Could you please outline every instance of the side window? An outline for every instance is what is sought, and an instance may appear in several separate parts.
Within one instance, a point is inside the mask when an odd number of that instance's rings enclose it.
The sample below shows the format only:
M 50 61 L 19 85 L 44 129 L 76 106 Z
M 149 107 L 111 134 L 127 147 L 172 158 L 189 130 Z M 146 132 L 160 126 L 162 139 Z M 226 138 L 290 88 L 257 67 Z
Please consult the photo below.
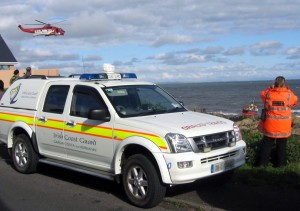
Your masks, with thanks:
M 44 112 L 54 113 L 61 114 L 63 113 L 69 89 L 69 86 L 63 85 L 54 85 L 49 88 L 45 101 L 43 109 Z
M 79 117 L 88 118 L 88 114 L 90 110 L 95 109 L 107 109 L 106 105 L 98 92 L 95 88 L 86 86 L 79 85 L 74 88 L 73 93 L 71 108 L 70 113 L 71 116 L 77 116 Z

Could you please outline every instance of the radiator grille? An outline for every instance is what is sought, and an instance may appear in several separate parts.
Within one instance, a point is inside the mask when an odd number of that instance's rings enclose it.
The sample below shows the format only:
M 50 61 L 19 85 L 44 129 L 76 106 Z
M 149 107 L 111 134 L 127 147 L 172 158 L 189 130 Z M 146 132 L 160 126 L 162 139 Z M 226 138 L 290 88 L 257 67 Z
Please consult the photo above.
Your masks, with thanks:
M 219 133 L 202 136 L 194 137 L 193 139 L 198 148 L 200 152 L 204 152 L 205 148 L 210 148 L 210 150 L 217 150 L 215 149 L 223 148 L 235 143 L 235 136 L 233 131 L 227 131 L 225 132 Z

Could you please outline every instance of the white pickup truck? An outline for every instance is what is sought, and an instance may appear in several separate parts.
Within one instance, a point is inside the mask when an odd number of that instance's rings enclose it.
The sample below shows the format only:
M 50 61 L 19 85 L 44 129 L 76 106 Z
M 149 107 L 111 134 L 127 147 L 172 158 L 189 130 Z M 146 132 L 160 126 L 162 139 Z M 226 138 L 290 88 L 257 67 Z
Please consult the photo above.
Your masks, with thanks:
M 95 175 L 122 183 L 126 194 L 130 202 L 136 206 L 146 208 L 154 207 L 163 199 L 167 187 L 178 184 L 190 183 L 205 177 L 231 172 L 245 163 L 246 145 L 241 136 L 238 126 L 230 120 L 202 113 L 188 111 L 183 105 L 155 84 L 138 80 L 135 74 L 129 73 L 99 73 L 97 74 L 84 74 L 79 78 L 35 78 L 18 80 L 9 87 L 0 101 L 0 140 L 6 144 L 13 161 L 14 168 L 21 173 L 32 173 L 36 171 L 38 163 L 46 163 Z

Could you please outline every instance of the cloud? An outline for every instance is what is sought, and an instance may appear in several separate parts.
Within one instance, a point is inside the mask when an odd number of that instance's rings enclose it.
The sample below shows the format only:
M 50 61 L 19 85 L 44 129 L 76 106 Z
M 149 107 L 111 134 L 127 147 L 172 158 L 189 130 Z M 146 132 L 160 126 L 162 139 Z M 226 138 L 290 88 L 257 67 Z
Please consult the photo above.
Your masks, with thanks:
M 267 55 L 273 55 L 277 53 L 280 48 L 281 50 L 282 44 L 280 42 L 276 41 L 263 41 L 265 42 L 260 42 L 255 44 L 251 46 L 250 45 L 250 50 L 251 54 L 256 55 L 254 56 Z
M 152 46 L 157 47 L 164 46 L 162 45 L 175 44 L 188 44 L 194 42 L 193 38 L 191 36 L 181 35 L 165 35 L 167 36 L 162 36 L 157 38 L 152 44 Z
M 224 55 L 232 56 L 233 55 L 243 55 L 245 52 L 245 48 L 243 47 L 233 47 L 229 48 L 225 53 L 224 51 Z
M 86 61 L 101 61 L 102 59 L 102 57 L 98 55 L 88 55 L 87 57 L 83 57 L 83 60 Z
M 163 64 L 172 65 L 181 65 L 195 63 L 202 63 L 208 60 L 210 57 L 206 55 L 192 54 L 174 53 L 168 52 L 170 53 L 163 53 L 147 58 L 150 59 L 159 61 Z
M 128 66 L 133 66 L 140 61 L 136 58 L 131 58 L 131 60 L 123 62 L 124 61 L 114 61 L 112 64 L 117 67 Z
M 208 1 L 191 0 L 187 1 L 157 0 L 148 1 L 132 0 L 93 0 L 79 1 L 67 0 L 63 1 L 53 0 L 46 1 L 30 0 L 2 0 L 0 4 L 2 11 L 0 15 L 0 26 L 1 34 L 17 59 L 21 68 L 33 64 L 39 67 L 57 67 L 62 74 L 66 74 L 87 71 L 91 69 L 102 69 L 102 63 L 112 62 L 120 69 L 130 69 L 140 72 L 145 79 L 154 80 L 176 80 L 176 73 L 183 81 L 202 80 L 206 81 L 262 79 L 268 77 L 273 78 L 274 74 L 285 74 L 300 78 L 299 63 L 300 56 L 298 43 L 300 22 L 295 20 L 300 20 L 300 2 L 296 1 L 276 0 L 272 1 L 266 0 L 238 1 L 240 0 Z M 34 23 L 37 19 L 45 22 L 66 17 L 66 21 L 56 24 L 66 31 L 65 36 L 41 37 L 34 37 L 30 34 L 22 32 L 17 28 L 17 24 Z M 191 73 L 183 72 L 188 69 Z
M 204 50 L 203 51 L 204 54 L 220 54 L 222 52 L 224 48 L 221 46 L 210 46 L 208 47 Z
M 300 59 L 300 47 L 293 47 L 295 48 L 291 48 L 287 49 L 286 54 L 287 52 L 287 58 L 290 59 Z

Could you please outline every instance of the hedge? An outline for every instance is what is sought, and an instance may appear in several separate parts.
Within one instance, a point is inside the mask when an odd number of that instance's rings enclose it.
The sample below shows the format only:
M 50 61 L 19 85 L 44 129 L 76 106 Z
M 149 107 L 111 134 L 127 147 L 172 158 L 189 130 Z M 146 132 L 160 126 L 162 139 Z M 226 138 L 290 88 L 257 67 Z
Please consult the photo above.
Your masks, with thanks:
M 247 146 L 247 150 L 246 163 L 252 166 L 256 166 L 257 165 L 257 161 L 260 153 L 263 136 L 261 133 L 247 130 L 242 130 L 243 140 L 246 142 Z M 300 136 L 298 135 L 293 135 L 289 138 L 288 139 L 286 153 L 287 151 L 287 163 L 291 163 L 298 162 L 300 161 Z M 271 161 L 270 163 L 274 165 L 275 161 L 275 144 L 271 155 Z

